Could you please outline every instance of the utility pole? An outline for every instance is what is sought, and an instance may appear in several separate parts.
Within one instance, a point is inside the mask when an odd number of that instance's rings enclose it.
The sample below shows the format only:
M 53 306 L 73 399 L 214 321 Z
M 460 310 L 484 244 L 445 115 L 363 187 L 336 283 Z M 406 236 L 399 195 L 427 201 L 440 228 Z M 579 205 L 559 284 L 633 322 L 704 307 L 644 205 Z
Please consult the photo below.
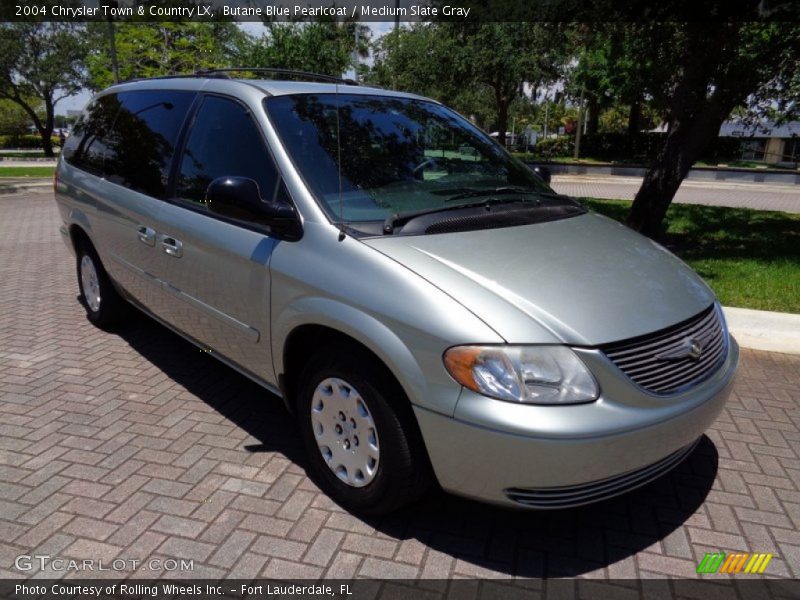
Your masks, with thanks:
M 548 130 L 549 108 L 549 102 L 546 93 L 544 98 L 545 102 L 545 112 L 544 121 L 543 134 L 545 140 L 548 136 Z
M 394 30 L 396 31 L 399 29 L 400 21 L 399 11 L 400 7 L 400 0 L 395 0 L 395 9 L 396 7 L 395 16 L 395 21 Z
M 578 160 L 580 152 L 580 146 L 581 136 L 583 125 L 583 110 L 585 87 L 582 87 L 579 101 L 578 114 L 578 119 L 574 149 L 574 159 Z

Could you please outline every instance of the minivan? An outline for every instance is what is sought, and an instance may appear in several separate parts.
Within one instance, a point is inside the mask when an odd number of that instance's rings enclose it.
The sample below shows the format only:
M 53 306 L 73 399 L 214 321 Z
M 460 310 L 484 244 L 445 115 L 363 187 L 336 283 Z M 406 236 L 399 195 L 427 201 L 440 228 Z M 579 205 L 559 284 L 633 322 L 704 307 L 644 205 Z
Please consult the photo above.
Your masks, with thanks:
M 281 398 L 295 416 L 307 453 L 307 471 L 319 487 L 345 509 L 366 514 L 387 513 L 421 496 L 432 484 L 466 497 L 505 506 L 553 510 L 595 502 L 643 485 L 679 465 L 719 414 L 732 387 L 739 354 L 713 292 L 691 269 L 660 245 L 552 190 L 545 177 L 511 156 L 482 130 L 441 103 L 423 97 L 316 75 L 256 70 L 219 70 L 116 84 L 91 99 L 66 143 L 56 171 L 55 191 L 65 242 L 76 257 L 78 286 L 90 322 L 111 329 L 130 303 Z

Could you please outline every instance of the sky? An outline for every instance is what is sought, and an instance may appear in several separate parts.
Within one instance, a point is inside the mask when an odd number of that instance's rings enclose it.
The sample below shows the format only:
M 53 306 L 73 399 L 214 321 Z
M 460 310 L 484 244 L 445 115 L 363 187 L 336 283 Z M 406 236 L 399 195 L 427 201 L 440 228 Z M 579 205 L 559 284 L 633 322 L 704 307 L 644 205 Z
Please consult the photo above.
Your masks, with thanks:
M 91 97 L 91 92 L 84 90 L 77 94 L 64 99 L 56 105 L 56 114 L 65 114 L 69 110 L 81 110 Z M 370 22 L 365 24 L 371 29 L 373 39 L 377 39 L 390 30 L 394 25 L 394 21 L 390 22 Z M 260 35 L 264 30 L 264 25 L 257 22 L 245 22 L 238 24 L 241 28 L 252 35 Z M 344 75 L 352 76 L 352 70 Z

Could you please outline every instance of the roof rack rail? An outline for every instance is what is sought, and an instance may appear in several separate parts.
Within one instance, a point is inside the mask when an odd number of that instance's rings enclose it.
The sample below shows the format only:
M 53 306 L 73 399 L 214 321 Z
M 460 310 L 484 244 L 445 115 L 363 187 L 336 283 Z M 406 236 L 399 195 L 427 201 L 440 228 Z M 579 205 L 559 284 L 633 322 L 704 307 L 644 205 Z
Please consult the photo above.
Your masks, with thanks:
M 228 73 L 246 72 L 276 74 L 279 75 L 288 75 L 296 77 L 301 77 L 322 82 L 359 86 L 358 82 L 351 79 L 340 78 L 323 74 L 313 73 L 304 71 L 280 68 L 242 67 L 236 68 L 224 68 L 202 69 L 195 72 L 194 76 L 201 77 L 214 77 L 229 78 Z

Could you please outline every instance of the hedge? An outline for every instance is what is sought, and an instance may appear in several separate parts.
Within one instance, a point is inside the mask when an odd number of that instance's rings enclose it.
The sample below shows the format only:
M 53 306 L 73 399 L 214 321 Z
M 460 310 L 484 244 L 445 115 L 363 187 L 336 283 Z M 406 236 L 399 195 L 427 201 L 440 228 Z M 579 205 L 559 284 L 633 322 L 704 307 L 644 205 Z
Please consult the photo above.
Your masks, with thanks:
M 38 134 L 34 135 L 27 134 L 23 135 L 0 135 L 0 148 L 42 149 L 42 142 L 41 138 Z M 58 136 L 52 136 L 51 139 L 54 146 L 59 146 L 60 142 Z

